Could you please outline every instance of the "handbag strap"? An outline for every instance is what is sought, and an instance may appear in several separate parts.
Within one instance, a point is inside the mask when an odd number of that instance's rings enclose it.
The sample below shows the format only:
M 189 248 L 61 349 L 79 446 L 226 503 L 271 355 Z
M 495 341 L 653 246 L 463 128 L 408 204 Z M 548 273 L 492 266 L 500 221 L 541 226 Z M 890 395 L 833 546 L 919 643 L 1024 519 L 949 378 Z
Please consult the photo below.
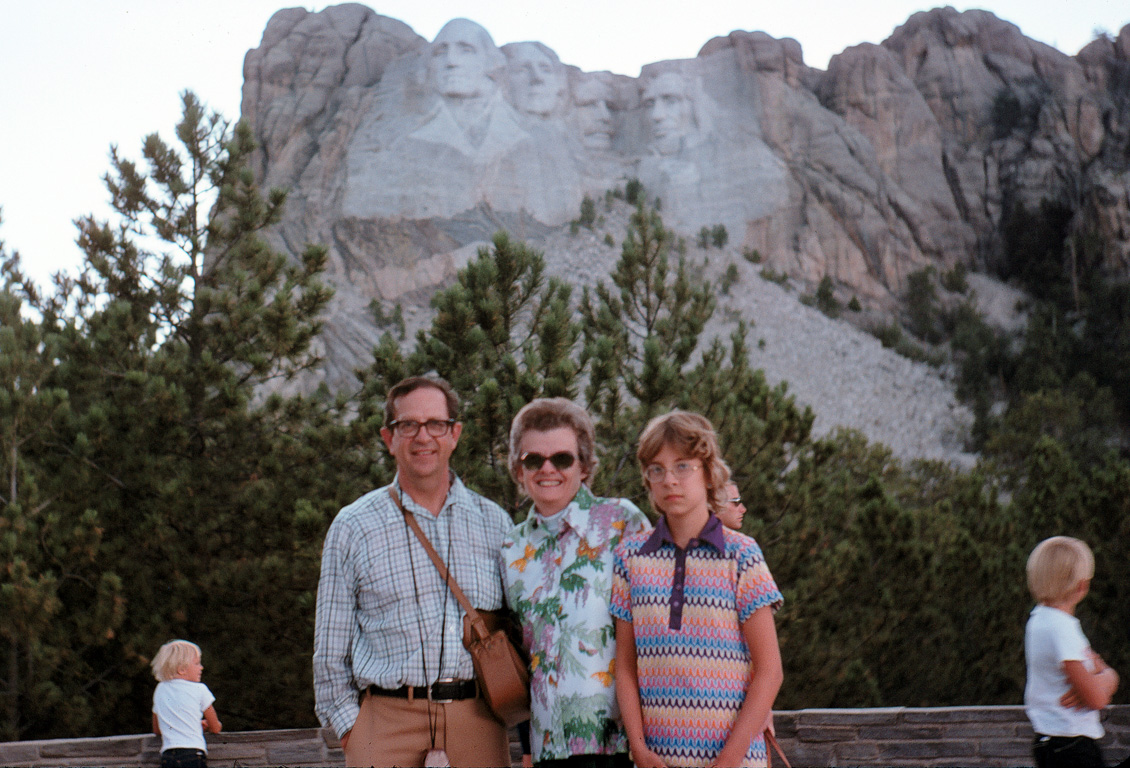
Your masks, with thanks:
M 473 630 L 480 640 L 485 640 L 490 636 L 484 620 L 455 581 L 451 577 L 447 567 L 424 533 L 414 515 L 410 514 L 403 505 L 397 494 L 389 487 L 389 496 L 403 515 L 406 522 L 417 537 L 445 582 L 460 604 L 466 614 L 470 618 Z
M 767 728 L 764 732 L 764 736 L 767 746 L 766 753 L 767 765 L 771 764 L 771 749 L 775 749 L 785 766 L 785 768 L 791 768 L 791 764 L 785 755 L 776 738 L 773 732 Z

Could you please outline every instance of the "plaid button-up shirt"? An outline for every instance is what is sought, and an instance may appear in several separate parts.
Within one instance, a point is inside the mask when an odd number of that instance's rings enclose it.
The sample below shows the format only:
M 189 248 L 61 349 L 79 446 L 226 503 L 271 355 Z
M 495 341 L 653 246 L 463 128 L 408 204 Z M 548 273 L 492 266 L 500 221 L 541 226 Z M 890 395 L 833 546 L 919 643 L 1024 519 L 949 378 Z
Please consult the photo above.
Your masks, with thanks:
M 440 678 L 473 679 L 472 659 L 462 644 L 462 608 L 444 584 L 436 568 L 388 494 L 394 487 L 408 512 L 414 514 L 427 538 L 448 566 L 451 575 L 477 609 L 496 610 L 504 604 L 498 558 L 502 540 L 514 525 L 501 507 L 469 490 L 455 476 L 439 516 L 417 505 L 396 483 L 366 494 L 339 512 L 325 538 L 317 600 L 313 664 L 316 711 L 322 724 L 333 728 L 339 737 L 352 728 L 359 712 L 359 692 L 372 685 L 388 688 L 426 685 Z

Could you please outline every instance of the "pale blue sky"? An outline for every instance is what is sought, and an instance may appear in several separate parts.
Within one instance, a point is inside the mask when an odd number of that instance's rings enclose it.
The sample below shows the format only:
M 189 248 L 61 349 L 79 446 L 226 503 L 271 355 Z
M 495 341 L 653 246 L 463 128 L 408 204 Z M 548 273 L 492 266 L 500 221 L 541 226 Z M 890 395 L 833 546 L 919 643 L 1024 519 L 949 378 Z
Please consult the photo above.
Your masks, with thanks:
M 295 5 L 275 0 L 0 0 L 0 238 L 10 250 L 19 250 L 27 271 L 43 282 L 55 269 L 71 269 L 80 262 L 72 220 L 84 214 L 108 217 L 107 194 L 99 178 L 108 170 L 108 147 L 115 143 L 128 157 L 138 157 L 142 136 L 155 130 L 170 138 L 179 112 L 179 92 L 189 88 L 227 117 L 238 118 L 244 54 L 258 45 L 269 18 L 278 9 Z M 564 62 L 589 70 L 605 70 L 635 76 L 643 64 L 660 60 L 693 57 L 708 39 L 739 29 L 798 39 L 808 65 L 826 68 L 829 57 L 858 42 L 880 42 L 913 13 L 936 6 L 911 0 L 875 0 L 852 4 L 836 0 L 699 0 L 691 4 L 681 0 L 560 0 L 550 3 L 510 0 L 387 0 L 369 5 L 379 13 L 401 20 L 429 40 L 450 18 L 467 17 L 486 27 L 497 44 L 536 39 L 553 48 Z M 954 4 L 960 10 L 980 6 L 1019 26 L 1023 33 L 1073 56 L 1099 29 L 1115 33 L 1130 20 L 1127 0 L 989 0 L 980 4 Z M 327 2 L 304 6 L 319 11 Z

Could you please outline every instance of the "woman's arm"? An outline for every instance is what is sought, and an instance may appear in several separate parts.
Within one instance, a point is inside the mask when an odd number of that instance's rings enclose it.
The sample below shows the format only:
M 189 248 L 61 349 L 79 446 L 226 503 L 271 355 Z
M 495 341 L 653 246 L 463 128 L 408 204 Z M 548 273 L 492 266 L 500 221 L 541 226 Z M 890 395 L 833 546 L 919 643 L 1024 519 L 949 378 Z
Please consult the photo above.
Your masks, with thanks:
M 159 736 L 161 735 L 158 718 L 155 712 L 152 715 L 152 727 L 153 733 Z
M 203 713 L 204 727 L 204 731 L 219 734 L 222 730 L 222 725 L 213 706 L 209 706 Z
M 627 733 L 632 761 L 640 768 L 665 768 L 666 762 L 647 747 L 644 737 L 642 710 L 639 694 L 636 649 L 632 624 L 621 619 L 615 619 L 615 639 L 616 643 L 615 666 L 615 685 L 617 700 L 626 733 Z
M 725 745 L 711 765 L 720 767 L 741 765 L 752 740 L 766 725 L 772 706 L 783 680 L 783 671 L 772 608 L 765 606 L 756 610 L 741 626 L 742 632 L 750 653 L 751 661 L 751 675 L 743 704 Z

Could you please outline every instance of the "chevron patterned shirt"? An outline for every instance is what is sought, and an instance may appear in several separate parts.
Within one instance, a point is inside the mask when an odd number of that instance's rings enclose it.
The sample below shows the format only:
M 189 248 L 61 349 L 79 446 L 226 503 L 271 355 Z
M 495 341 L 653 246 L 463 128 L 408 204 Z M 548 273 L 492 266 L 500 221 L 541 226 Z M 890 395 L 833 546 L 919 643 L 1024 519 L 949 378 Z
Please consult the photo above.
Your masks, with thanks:
M 626 537 L 615 550 L 611 615 L 632 624 L 636 648 L 639 689 L 646 745 L 671 764 L 702 767 L 710 763 L 723 748 L 745 697 L 751 670 L 750 655 L 740 627 L 757 609 L 768 606 L 775 612 L 784 602 L 755 539 L 725 528 L 713 514 L 701 532 L 684 550 L 676 546 L 664 519 L 653 532 Z M 747 750 L 744 766 L 767 765 L 765 745 L 759 734 Z

